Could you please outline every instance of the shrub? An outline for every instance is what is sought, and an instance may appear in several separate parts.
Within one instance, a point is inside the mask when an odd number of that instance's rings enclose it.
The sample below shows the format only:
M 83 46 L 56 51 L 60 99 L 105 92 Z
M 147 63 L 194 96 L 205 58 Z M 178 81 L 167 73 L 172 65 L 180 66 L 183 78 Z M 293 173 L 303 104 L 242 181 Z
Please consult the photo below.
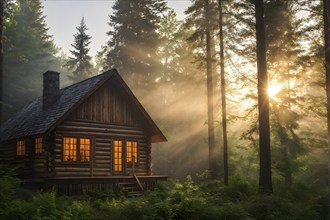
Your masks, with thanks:
M 65 215 L 65 219 L 76 220 L 87 220 L 92 219 L 92 210 L 89 201 L 73 201 L 72 203 L 64 213 L 63 214 L 63 218 Z
M 56 202 L 56 197 L 55 193 L 51 192 L 53 193 L 40 193 L 33 197 L 29 207 L 29 213 L 28 215 L 35 219 L 56 219 L 57 215 Z
M 173 213 L 176 218 L 183 219 L 199 219 L 198 216 L 203 214 L 204 216 L 207 205 L 207 201 L 205 195 L 193 181 L 189 175 L 184 183 L 177 182 L 174 186 L 169 193 L 169 204 L 172 208 Z
M 251 215 L 255 218 L 265 220 L 270 219 L 274 220 L 279 219 L 277 220 L 284 219 L 293 219 L 294 216 L 292 215 L 293 205 L 287 200 L 283 198 L 278 197 L 274 195 L 266 195 L 262 196 L 258 196 L 254 198 L 255 199 L 251 201 L 249 210 Z
M 94 205 L 93 206 L 96 211 L 97 211 L 98 215 L 98 219 L 111 219 L 115 220 L 124 219 L 123 217 L 125 214 L 125 208 L 124 201 L 122 200 L 111 198 L 113 199 L 98 200 L 94 201 Z
M 236 175 L 231 177 L 230 178 L 230 184 L 226 187 L 225 188 L 225 194 L 227 199 L 231 201 L 237 201 L 246 200 L 253 196 L 258 195 L 257 184 L 250 180 L 242 176 Z
M 13 200 L 17 194 L 18 188 L 19 190 L 20 180 L 14 175 L 14 170 L 9 168 L 9 167 L 0 166 L 0 216 L 8 216 L 9 211 L 10 212 L 13 201 Z

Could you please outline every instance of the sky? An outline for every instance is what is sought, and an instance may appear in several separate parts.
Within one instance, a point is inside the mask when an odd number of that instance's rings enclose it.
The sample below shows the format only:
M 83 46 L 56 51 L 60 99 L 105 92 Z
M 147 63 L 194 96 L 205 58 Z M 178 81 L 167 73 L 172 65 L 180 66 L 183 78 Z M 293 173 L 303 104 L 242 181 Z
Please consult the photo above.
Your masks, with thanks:
M 77 33 L 76 27 L 78 27 L 83 16 L 88 29 L 86 33 L 92 37 L 90 47 L 90 55 L 95 57 L 97 51 L 101 50 L 101 46 L 105 44 L 109 39 L 106 33 L 109 29 L 109 15 L 113 13 L 112 6 L 115 2 L 112 0 L 42 0 L 44 16 L 46 16 L 45 20 L 49 29 L 49 34 L 53 36 L 55 43 L 65 54 L 70 55 L 70 51 L 72 48 L 71 44 L 73 43 L 74 39 L 73 35 Z M 176 12 L 179 19 L 183 19 L 185 9 L 191 4 L 190 0 L 168 0 L 168 7 L 173 8 Z

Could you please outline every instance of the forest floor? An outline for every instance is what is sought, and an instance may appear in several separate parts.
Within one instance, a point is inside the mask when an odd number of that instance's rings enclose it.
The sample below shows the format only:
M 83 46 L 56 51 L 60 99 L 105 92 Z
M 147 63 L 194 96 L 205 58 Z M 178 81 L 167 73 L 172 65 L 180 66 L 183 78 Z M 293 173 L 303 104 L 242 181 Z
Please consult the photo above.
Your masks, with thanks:
M 151 192 L 147 192 L 142 196 L 134 198 L 126 198 L 123 193 L 103 192 L 91 192 L 81 196 L 68 197 L 51 192 L 39 192 L 23 189 L 19 186 L 21 181 L 10 175 L 2 175 L 0 179 L 0 215 L 2 220 L 11 219 L 41 219 L 82 220 L 93 219 L 97 220 L 106 219 L 224 219 L 228 220 L 241 219 L 299 219 L 314 220 L 327 218 L 327 189 L 318 187 L 308 186 L 300 183 L 296 183 L 289 187 L 279 183 L 274 184 L 274 193 L 270 195 L 258 195 L 257 183 L 240 176 L 230 177 L 230 186 L 225 186 L 221 180 L 211 180 L 204 175 L 192 179 L 189 175 L 185 181 L 172 180 L 159 184 L 157 190 Z

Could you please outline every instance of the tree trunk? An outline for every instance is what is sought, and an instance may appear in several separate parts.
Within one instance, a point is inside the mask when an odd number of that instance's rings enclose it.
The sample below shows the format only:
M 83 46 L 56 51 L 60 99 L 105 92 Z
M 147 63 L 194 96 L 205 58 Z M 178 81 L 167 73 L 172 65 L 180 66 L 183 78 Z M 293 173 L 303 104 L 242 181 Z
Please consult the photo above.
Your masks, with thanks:
M 218 0 L 219 16 L 219 25 L 220 55 L 220 69 L 221 87 L 221 91 L 222 111 L 222 118 L 223 144 L 223 148 L 224 178 L 224 182 L 227 187 L 228 184 L 228 153 L 227 132 L 227 124 L 226 117 L 227 119 L 226 112 L 226 99 L 225 80 L 224 59 L 224 53 L 223 32 L 223 19 L 222 4 L 222 0 Z
M 2 119 L 3 101 L 3 64 L 3 30 L 4 24 L 3 20 L 4 14 L 4 1 L 2 0 L 0 2 L 0 126 L 2 123 Z
M 330 26 L 329 28 L 330 22 L 330 5 L 328 0 L 323 0 L 323 9 L 324 29 L 324 36 L 325 54 L 325 58 L 326 78 L 326 86 L 327 106 L 327 114 L 328 134 L 328 149 L 329 153 L 328 158 L 329 156 L 328 169 L 329 173 L 330 171 Z M 328 195 L 330 199 L 330 175 L 328 175 Z M 328 219 L 330 219 L 330 200 L 328 200 Z
M 206 54 L 207 70 L 207 87 L 208 121 L 208 133 L 209 155 L 209 167 L 212 179 L 216 177 L 216 164 L 215 145 L 214 126 L 213 105 L 213 85 L 212 66 L 211 45 L 210 27 L 209 8 L 209 1 L 205 0 L 205 10 L 206 32 L 206 50 L 207 56 Z
M 259 184 L 259 192 L 263 194 L 267 194 L 272 193 L 272 185 L 271 162 L 270 139 L 269 114 L 269 99 L 267 91 L 268 89 L 268 79 L 266 59 L 266 51 L 265 32 L 264 15 L 263 0 L 255 0 L 256 33 L 257 55 L 258 86 L 258 99 L 259 121 L 259 160 L 260 165 Z

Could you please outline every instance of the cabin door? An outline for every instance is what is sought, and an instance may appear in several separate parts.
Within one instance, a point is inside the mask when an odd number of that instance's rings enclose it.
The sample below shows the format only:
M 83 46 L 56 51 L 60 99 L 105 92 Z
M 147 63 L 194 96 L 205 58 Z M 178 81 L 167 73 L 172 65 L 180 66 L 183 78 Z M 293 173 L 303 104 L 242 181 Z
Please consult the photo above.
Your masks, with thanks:
M 123 164 L 124 160 L 123 141 L 121 140 L 114 140 L 113 143 L 113 173 L 116 174 L 121 175 L 119 174 L 124 174 L 124 168 Z

